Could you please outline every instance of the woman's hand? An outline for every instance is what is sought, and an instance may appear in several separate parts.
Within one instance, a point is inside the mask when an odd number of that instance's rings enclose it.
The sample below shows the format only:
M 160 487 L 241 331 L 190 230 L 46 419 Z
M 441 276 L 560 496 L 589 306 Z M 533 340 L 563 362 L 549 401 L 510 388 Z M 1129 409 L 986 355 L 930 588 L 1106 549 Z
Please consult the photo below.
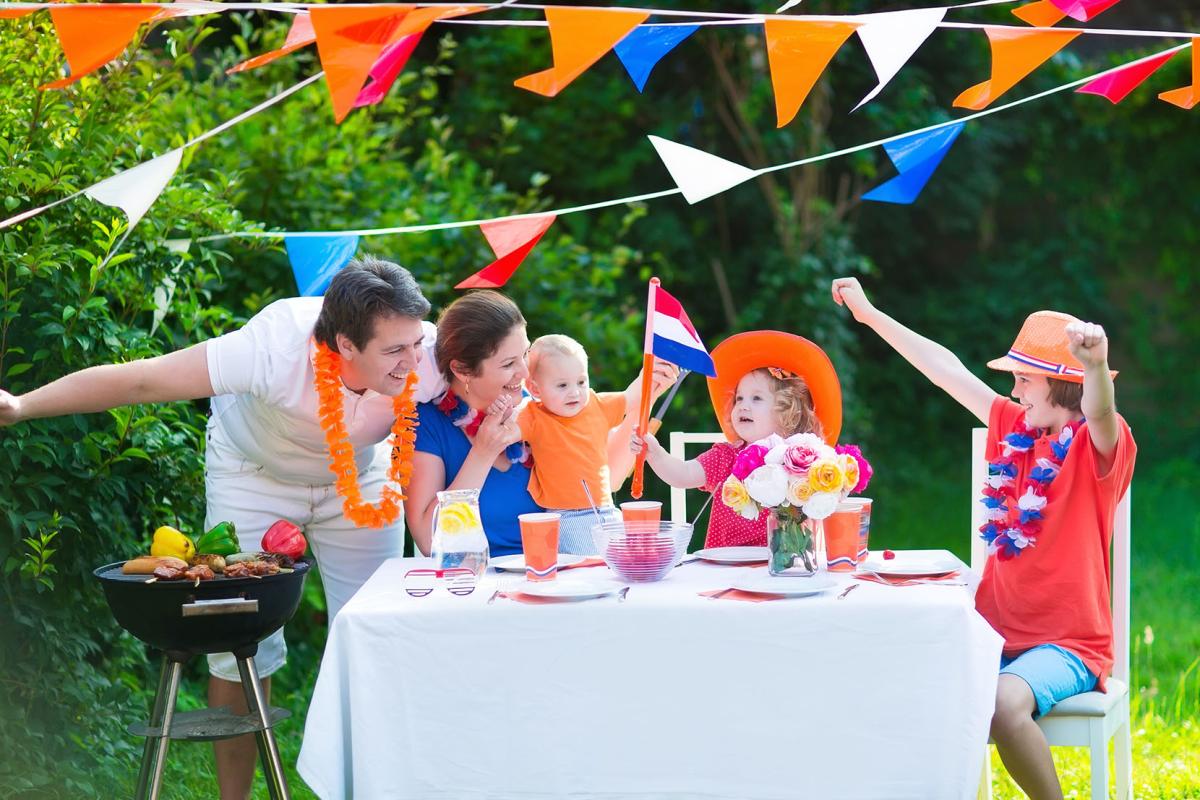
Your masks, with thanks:
M 486 415 L 477 432 L 472 447 L 480 449 L 490 457 L 494 458 L 504 451 L 506 447 L 521 440 L 521 433 L 520 428 L 513 416 L 510 408 L 502 413 Z
M 858 280 L 851 277 L 836 278 L 832 284 L 832 295 L 835 303 L 848 307 L 857 322 L 866 323 L 869 315 L 876 310 L 865 294 Z
M 0 389 L 0 427 L 11 425 L 21 420 L 21 407 L 20 398 Z

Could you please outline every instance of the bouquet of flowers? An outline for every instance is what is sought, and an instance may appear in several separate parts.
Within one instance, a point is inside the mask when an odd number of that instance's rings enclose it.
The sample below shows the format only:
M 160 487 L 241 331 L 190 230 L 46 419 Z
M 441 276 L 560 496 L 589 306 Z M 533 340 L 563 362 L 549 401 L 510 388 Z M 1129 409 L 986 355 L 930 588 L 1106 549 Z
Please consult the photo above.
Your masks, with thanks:
M 768 545 L 771 549 L 771 572 L 777 573 L 791 567 L 796 558 L 800 558 L 808 575 L 815 571 L 812 532 L 804 523 L 806 519 L 820 520 L 830 516 L 847 494 L 861 492 L 868 486 L 873 470 L 856 445 L 829 446 L 815 433 L 800 433 L 786 438 L 775 435 L 748 445 L 738 453 L 730 475 L 722 486 L 721 496 L 724 503 L 746 519 L 757 519 L 763 509 L 772 511 L 768 521 Z

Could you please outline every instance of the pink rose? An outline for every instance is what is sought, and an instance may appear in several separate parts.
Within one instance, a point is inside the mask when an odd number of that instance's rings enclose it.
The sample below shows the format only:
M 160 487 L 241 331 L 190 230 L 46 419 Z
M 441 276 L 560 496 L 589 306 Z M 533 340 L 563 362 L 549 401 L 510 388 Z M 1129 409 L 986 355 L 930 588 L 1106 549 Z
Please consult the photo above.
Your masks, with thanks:
M 768 448 L 758 444 L 751 444 L 737 453 L 732 469 L 732 473 L 740 481 L 744 481 L 754 470 L 763 465 Z
M 858 447 L 854 445 L 838 445 L 835 449 L 838 454 L 843 454 L 851 456 L 858 463 L 859 471 L 859 479 L 855 486 L 851 489 L 851 493 L 860 493 L 865 490 L 873 474 L 872 468 Z
M 807 445 L 793 445 L 786 448 L 783 454 L 782 465 L 789 473 L 796 475 L 804 475 L 820 457 L 820 453 L 815 449 Z

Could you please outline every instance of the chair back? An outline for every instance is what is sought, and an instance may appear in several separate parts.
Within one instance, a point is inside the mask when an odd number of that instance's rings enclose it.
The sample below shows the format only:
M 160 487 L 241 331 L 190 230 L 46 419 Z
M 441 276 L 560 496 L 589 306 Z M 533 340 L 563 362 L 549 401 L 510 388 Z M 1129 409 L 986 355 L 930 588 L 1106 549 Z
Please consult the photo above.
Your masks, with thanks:
M 726 440 L 722 432 L 686 432 L 672 431 L 669 437 L 669 453 L 674 457 L 686 460 L 686 445 L 691 444 L 715 444 Z M 672 487 L 670 493 L 670 518 L 672 522 L 689 522 L 686 507 L 686 490 L 682 488 Z
M 1114 517 L 1110 574 L 1114 649 L 1113 676 L 1129 686 L 1130 619 L 1130 573 L 1131 503 L 1132 487 L 1129 488 L 1118 505 Z M 986 544 L 978 533 L 984 523 L 984 508 L 981 502 L 982 490 L 987 474 L 987 462 L 985 457 L 987 428 L 974 428 L 972 432 L 971 505 L 971 568 L 982 576 L 987 555 Z

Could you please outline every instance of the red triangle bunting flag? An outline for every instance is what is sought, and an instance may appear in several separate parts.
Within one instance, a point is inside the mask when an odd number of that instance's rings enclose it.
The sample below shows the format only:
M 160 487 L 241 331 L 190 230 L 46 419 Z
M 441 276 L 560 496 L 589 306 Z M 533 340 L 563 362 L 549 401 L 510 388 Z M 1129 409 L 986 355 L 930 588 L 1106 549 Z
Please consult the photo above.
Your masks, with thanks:
M 455 289 L 480 288 L 497 288 L 505 284 L 540 240 L 558 215 L 552 213 L 543 215 L 483 223 L 480 228 L 498 259 L 456 285 Z
M 1076 92 L 1103 96 L 1114 104 L 1121 102 L 1124 98 L 1175 55 L 1175 52 L 1167 52 L 1151 58 L 1133 63 L 1116 71 L 1095 79 L 1078 88 Z

